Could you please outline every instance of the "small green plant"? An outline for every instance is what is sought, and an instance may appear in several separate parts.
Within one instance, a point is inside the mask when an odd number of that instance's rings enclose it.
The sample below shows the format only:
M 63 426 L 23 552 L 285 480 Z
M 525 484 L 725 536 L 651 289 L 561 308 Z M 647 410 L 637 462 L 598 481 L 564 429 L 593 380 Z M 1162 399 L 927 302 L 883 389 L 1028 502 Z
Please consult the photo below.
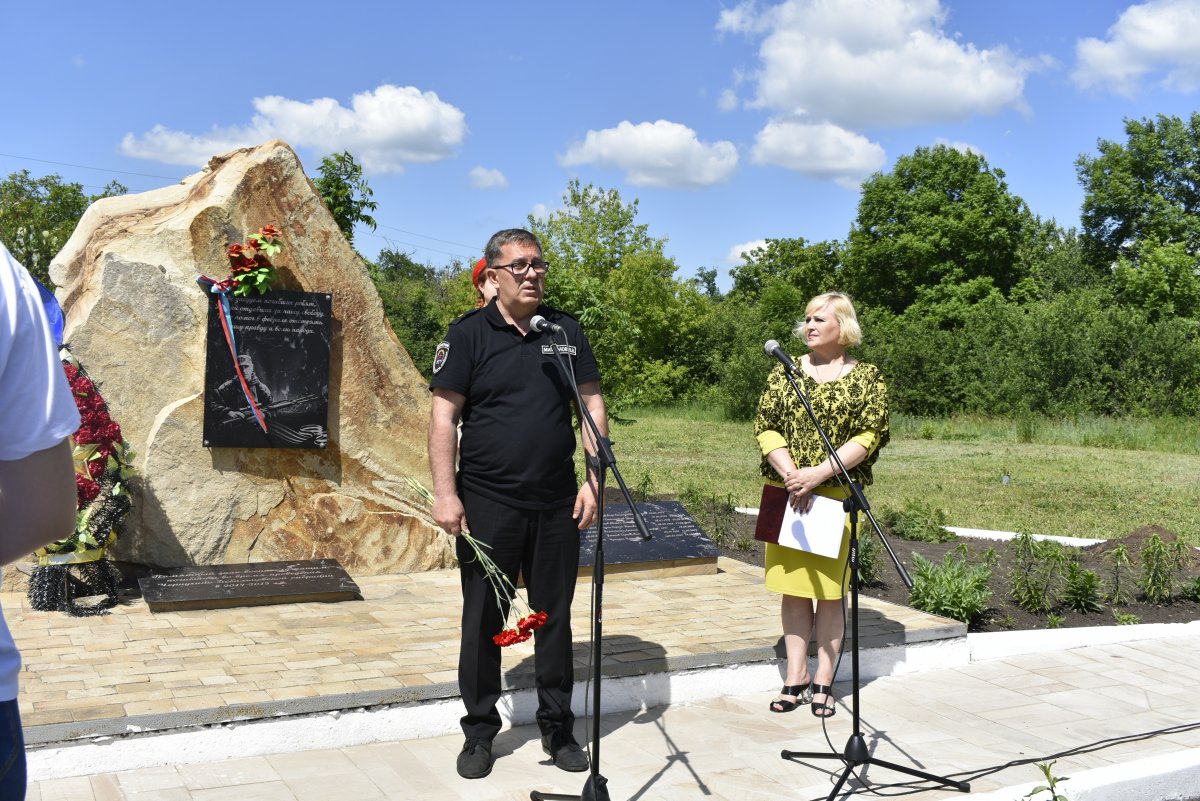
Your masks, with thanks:
M 1009 578 L 1010 584 L 1010 595 L 1023 609 L 1036 614 L 1047 612 L 1057 605 L 1057 584 L 1067 564 L 1067 558 L 1061 546 L 1052 540 L 1038 540 L 1028 533 L 1021 533 L 1009 543 L 1015 558 L 1015 564 Z
M 932 422 L 927 421 L 921 424 L 919 432 L 919 438 L 926 440 L 932 440 L 936 433 L 936 428 Z
M 748 550 L 752 547 L 752 540 L 738 533 L 736 505 L 732 496 L 728 494 L 723 498 L 710 494 L 704 494 L 689 486 L 681 496 L 681 502 L 714 544 L 721 548 Z
M 989 547 L 982 553 L 983 564 L 993 570 L 999 565 L 1000 557 L 995 548 Z
M 1200 602 L 1200 576 L 1186 583 L 1182 587 L 1180 591 L 1181 597 L 1193 601 Z
M 1124 613 L 1114 608 L 1113 613 L 1114 619 L 1117 625 L 1135 625 L 1140 623 L 1141 619 L 1138 615 L 1130 613 Z
M 1018 418 L 1016 426 L 1017 439 L 1021 443 L 1031 443 L 1035 440 L 1038 430 L 1039 418 L 1031 414 L 1023 414 Z
M 938 565 L 914 553 L 913 562 L 916 573 L 909 601 L 914 608 L 934 614 L 952 618 L 970 624 L 979 618 L 990 602 L 992 593 L 988 586 L 992 571 L 985 565 L 970 567 L 960 553 L 950 552 L 945 555 L 942 564 Z
M 895 536 L 906 540 L 932 542 L 949 542 L 957 537 L 946 528 L 947 518 L 945 511 L 918 499 L 906 501 L 902 510 L 884 509 L 880 516 L 880 522 L 892 531 Z
M 1147 601 L 1157 604 L 1167 603 L 1171 600 L 1179 573 L 1186 565 L 1190 555 L 1188 546 L 1181 540 L 1177 539 L 1168 544 L 1156 532 L 1150 536 L 1140 553 L 1141 573 L 1139 587 L 1143 596 Z
M 1110 572 L 1108 600 L 1115 605 L 1124 605 L 1129 603 L 1134 599 L 1130 589 L 1132 582 L 1131 572 L 1132 568 L 1126 546 L 1122 543 L 1114 547 L 1104 555 L 1105 561 L 1109 564 Z
M 653 477 L 647 472 L 643 472 L 630 490 L 635 502 L 647 502 L 655 493 L 655 487 Z
M 1010 630 L 1015 628 L 1017 624 L 1015 619 L 1011 614 L 1006 613 L 993 616 L 990 621 L 998 627 L 1006 630 Z
M 1058 792 L 1058 785 L 1065 781 L 1069 781 L 1069 777 L 1058 777 L 1053 775 L 1052 768 L 1057 763 L 1053 761 L 1049 763 L 1036 763 L 1037 767 L 1041 770 L 1047 783 L 1034 788 L 1022 798 L 1037 801 L 1070 801 L 1066 796 Z M 1049 796 L 1033 799 L 1041 793 L 1049 793 Z
M 858 567 L 858 574 L 861 587 L 877 587 L 883 584 L 881 574 L 879 555 L 880 545 L 872 531 L 859 532 Z
M 1060 629 L 1065 621 L 1065 617 L 1052 613 L 1047 616 L 1047 629 Z
M 1069 608 L 1085 613 L 1093 613 L 1102 611 L 1103 607 L 1100 580 L 1097 574 L 1093 570 L 1083 569 L 1077 562 L 1071 562 L 1067 568 L 1062 596 L 1064 601 Z

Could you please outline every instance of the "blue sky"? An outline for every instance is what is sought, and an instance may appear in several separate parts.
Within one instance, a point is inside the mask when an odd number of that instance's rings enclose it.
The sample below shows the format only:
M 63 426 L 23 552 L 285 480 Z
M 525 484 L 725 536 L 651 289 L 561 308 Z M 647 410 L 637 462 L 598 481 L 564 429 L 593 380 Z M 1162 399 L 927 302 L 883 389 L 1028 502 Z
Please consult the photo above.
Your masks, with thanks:
M 114 177 L 136 192 L 160 187 L 197 170 L 213 154 L 278 136 L 290 142 L 312 176 L 323 155 L 348 149 L 366 166 L 380 228 L 358 233 L 356 245 L 368 257 L 389 246 L 435 264 L 477 259 L 490 233 L 557 208 L 573 176 L 639 201 L 639 219 L 667 243 L 682 278 L 715 266 L 723 287 L 741 249 L 765 238 L 844 239 L 854 219 L 861 180 L 921 146 L 944 143 L 981 152 L 1038 215 L 1075 227 L 1082 195 L 1072 164 L 1080 153 L 1095 154 L 1098 137 L 1123 141 L 1123 119 L 1192 114 L 1200 84 L 1200 0 L 1154 0 L 1145 3 L 1026 0 L 796 0 L 755 3 L 651 0 L 396 3 L 83 3 L 0 4 L 0 172 L 55 173 L 96 190 Z

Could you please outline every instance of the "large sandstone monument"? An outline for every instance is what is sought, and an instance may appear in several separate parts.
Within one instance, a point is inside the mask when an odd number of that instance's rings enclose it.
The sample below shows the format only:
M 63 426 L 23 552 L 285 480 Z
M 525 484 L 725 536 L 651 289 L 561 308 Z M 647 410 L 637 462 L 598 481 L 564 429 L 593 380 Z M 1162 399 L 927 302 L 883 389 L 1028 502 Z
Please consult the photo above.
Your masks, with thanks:
M 433 525 L 425 503 L 406 481 L 410 477 L 430 486 L 425 444 L 429 404 L 424 381 L 391 330 L 365 268 L 330 216 L 293 151 L 280 140 L 214 157 L 206 169 L 169 188 L 97 201 L 88 211 L 50 269 L 66 316 L 65 340 L 98 383 L 136 456 L 132 511 L 111 554 L 115 559 L 157 567 L 336 557 L 352 575 L 418 571 L 451 566 L 454 560 L 445 538 Z M 277 226 L 287 246 L 275 259 L 277 289 L 332 293 L 334 318 L 329 381 L 329 438 L 325 449 L 243 449 L 202 447 L 206 325 L 209 297 L 196 275 L 223 277 L 230 271 L 225 247 L 266 225 Z

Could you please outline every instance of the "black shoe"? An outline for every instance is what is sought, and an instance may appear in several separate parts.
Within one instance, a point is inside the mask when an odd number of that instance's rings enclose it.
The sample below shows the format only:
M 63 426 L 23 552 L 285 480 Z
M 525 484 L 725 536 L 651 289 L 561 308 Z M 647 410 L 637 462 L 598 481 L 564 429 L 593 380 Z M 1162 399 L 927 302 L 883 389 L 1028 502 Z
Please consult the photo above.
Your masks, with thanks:
M 456 768 L 459 775 L 467 779 L 475 779 L 487 776 L 491 772 L 493 761 L 491 752 L 492 746 L 492 741 L 479 738 L 467 738 L 461 751 L 457 758 Z
M 575 772 L 581 772 L 587 770 L 589 766 L 589 760 L 587 754 L 576 741 L 571 733 L 558 731 L 551 734 L 544 735 L 541 739 L 542 748 L 545 753 L 551 756 L 552 763 L 564 771 Z

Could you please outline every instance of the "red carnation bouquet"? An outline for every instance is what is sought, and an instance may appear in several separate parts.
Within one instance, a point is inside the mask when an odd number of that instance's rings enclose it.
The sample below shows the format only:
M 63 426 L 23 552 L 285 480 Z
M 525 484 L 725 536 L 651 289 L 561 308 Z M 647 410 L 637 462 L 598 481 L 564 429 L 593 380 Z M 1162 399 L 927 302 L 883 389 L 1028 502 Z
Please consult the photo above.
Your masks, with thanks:
M 543 611 L 535 611 L 521 598 L 512 582 L 484 550 L 490 546 L 477 540 L 464 530 L 459 536 L 468 544 L 492 587 L 498 609 L 504 618 L 506 627 L 492 638 L 501 648 L 524 642 L 533 636 L 533 632 L 547 622 L 548 614 Z M 407 483 L 431 505 L 435 499 L 429 490 L 410 477 Z M 507 628 L 508 621 L 513 615 L 517 609 L 517 622 L 515 627 Z
M 77 503 L 76 529 L 71 537 L 47 545 L 35 552 L 40 565 L 84 563 L 102 558 L 106 549 L 116 538 L 115 527 L 127 513 L 131 505 L 127 485 L 132 469 L 132 452 L 123 438 L 120 426 L 110 417 L 107 405 L 99 389 L 65 345 L 59 352 L 81 419 L 81 425 L 71 439 L 76 471 Z

